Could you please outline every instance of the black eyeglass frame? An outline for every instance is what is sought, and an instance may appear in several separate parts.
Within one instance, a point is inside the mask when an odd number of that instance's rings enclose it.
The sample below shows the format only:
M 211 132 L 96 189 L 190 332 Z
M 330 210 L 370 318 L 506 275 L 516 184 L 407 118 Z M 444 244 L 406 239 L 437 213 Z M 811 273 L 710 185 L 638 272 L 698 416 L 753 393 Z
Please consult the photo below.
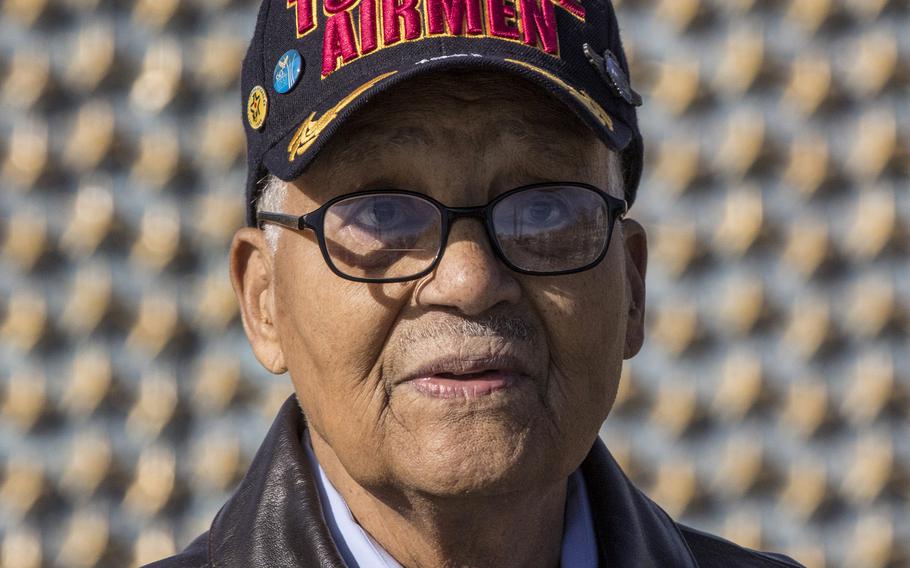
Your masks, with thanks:
M 313 211 L 300 216 L 271 212 L 258 212 L 256 217 L 260 230 L 264 223 L 271 223 L 297 231 L 309 229 L 315 233 L 324 260 L 333 273 L 347 280 L 365 283 L 397 283 L 420 279 L 435 270 L 445 251 L 451 227 L 458 218 L 482 218 L 488 238 L 496 256 L 509 268 L 517 273 L 538 276 L 556 276 L 578 273 L 591 269 L 602 261 L 609 248 L 616 219 L 623 219 L 629 210 L 626 200 L 617 198 L 590 184 L 575 182 L 548 182 L 522 186 L 503 193 L 485 205 L 469 207 L 450 207 L 425 194 L 413 191 L 394 189 L 382 189 L 354 192 L 334 197 Z M 331 206 L 341 201 L 368 195 L 405 195 L 420 198 L 434 205 L 440 213 L 441 220 L 439 248 L 434 259 L 426 269 L 409 276 L 393 278 L 367 278 L 348 275 L 339 270 L 332 261 L 325 242 L 324 229 L 325 214 Z M 494 229 L 492 211 L 497 204 L 510 196 L 523 191 L 559 187 L 574 187 L 592 191 L 604 200 L 608 211 L 608 233 L 603 249 L 595 259 L 582 267 L 554 272 L 531 271 L 518 267 L 509 261 L 501 247 Z

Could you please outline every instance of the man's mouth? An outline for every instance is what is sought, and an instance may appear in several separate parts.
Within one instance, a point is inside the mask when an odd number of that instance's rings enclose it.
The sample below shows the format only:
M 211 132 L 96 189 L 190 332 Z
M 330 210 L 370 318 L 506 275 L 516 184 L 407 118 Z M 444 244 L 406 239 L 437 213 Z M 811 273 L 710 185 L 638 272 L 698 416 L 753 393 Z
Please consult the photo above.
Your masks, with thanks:
M 521 380 L 529 379 L 529 373 L 521 359 L 510 356 L 501 356 L 490 358 L 464 359 L 458 358 L 442 358 L 422 366 L 405 381 L 423 395 L 434 398 L 451 399 L 472 399 L 488 396 L 511 387 Z
M 412 383 L 416 389 L 424 395 L 436 398 L 460 398 L 471 399 L 489 395 L 512 386 L 520 378 L 518 374 L 512 371 L 504 371 L 497 369 L 492 369 L 465 374 L 441 373 L 426 377 L 415 378 Z

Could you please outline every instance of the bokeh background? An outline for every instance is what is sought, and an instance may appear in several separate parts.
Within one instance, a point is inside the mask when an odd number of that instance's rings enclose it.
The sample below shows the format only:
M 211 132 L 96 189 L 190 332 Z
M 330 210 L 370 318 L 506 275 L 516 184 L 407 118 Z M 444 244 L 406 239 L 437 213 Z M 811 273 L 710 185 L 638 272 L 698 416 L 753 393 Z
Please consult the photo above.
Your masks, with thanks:
M 623 389 L 602 434 L 631 477 L 675 517 L 748 546 L 785 551 L 813 568 L 910 566 L 910 262 L 910 3 L 903 0 L 624 0 L 617 5 L 636 86 L 646 98 L 640 115 L 647 144 L 647 170 L 634 215 L 649 229 L 651 254 L 646 348 L 624 369 Z M 270 376 L 255 362 L 239 324 L 225 262 L 229 238 L 243 222 L 244 144 L 237 73 L 256 16 L 254 0 L 2 0 L 0 36 L 0 567 L 134 566 L 171 554 L 205 529 L 248 466 L 278 407 L 291 390 L 288 378 Z

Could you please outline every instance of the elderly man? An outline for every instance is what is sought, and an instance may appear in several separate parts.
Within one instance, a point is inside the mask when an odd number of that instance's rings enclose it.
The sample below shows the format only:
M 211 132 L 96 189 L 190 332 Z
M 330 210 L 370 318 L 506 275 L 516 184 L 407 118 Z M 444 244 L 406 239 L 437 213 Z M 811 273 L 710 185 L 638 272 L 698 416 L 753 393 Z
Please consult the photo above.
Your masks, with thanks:
M 284 404 L 244 480 L 205 533 L 179 555 L 155 564 L 160 567 L 408 566 L 580 567 L 798 566 L 783 556 L 752 551 L 676 523 L 628 481 L 597 436 L 615 398 L 622 364 L 642 347 L 647 242 L 641 225 L 626 217 L 641 175 L 642 145 L 635 114 L 641 99 L 631 86 L 613 9 L 608 2 L 564 0 L 323 0 L 322 5 L 292 0 L 265 0 L 242 74 L 249 153 L 249 226 L 236 232 L 231 251 L 231 275 L 247 336 L 260 363 L 273 374 L 289 373 L 296 394 Z

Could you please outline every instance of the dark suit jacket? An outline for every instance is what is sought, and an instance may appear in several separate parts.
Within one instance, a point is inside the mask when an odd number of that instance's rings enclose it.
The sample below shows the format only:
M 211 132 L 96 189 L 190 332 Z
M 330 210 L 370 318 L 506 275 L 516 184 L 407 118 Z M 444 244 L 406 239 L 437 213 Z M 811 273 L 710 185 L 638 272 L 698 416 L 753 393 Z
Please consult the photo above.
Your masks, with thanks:
M 180 554 L 145 566 L 151 568 L 238 568 L 345 567 L 324 520 L 316 483 L 300 441 L 307 426 L 295 396 L 291 395 L 283 405 L 240 486 L 217 514 L 209 530 L 198 537 Z M 591 505 L 598 542 L 600 565 L 608 568 L 742 567 L 783 568 L 801 565 L 781 555 L 753 551 L 677 523 L 632 484 L 617 465 L 603 443 L 598 440 L 581 466 Z

